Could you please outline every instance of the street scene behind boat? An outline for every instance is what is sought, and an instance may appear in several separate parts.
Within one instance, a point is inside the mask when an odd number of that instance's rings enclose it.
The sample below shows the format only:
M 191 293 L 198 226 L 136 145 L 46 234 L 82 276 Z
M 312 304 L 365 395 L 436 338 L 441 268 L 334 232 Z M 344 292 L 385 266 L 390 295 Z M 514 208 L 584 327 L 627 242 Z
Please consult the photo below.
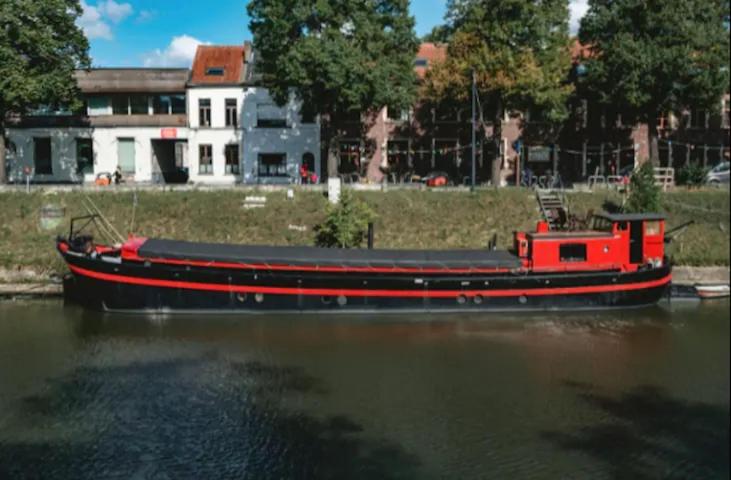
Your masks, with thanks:
M 25 2 L 10 0 L 0 9 L 0 229 L 0 461 L 2 478 L 724 478 L 729 476 L 729 5 L 723 1 L 675 0 L 654 4 L 621 1 L 403 0 L 334 2 L 261 0 L 184 4 L 173 11 L 158 1 L 77 0 Z

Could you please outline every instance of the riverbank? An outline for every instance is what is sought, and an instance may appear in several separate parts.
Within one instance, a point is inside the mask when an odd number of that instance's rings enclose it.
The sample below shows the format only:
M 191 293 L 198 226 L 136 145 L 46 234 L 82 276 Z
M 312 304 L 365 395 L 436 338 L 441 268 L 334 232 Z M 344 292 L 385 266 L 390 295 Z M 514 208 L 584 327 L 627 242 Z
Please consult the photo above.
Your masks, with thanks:
M 214 242 L 286 245 L 313 245 L 314 227 L 323 220 L 327 206 L 324 192 L 294 189 L 293 198 L 288 197 L 286 189 L 247 191 L 234 190 L 153 192 L 109 191 L 90 193 L 90 197 L 123 235 L 131 231 L 144 236 Z M 376 248 L 483 248 L 496 233 L 499 248 L 511 248 L 513 230 L 532 229 L 540 216 L 533 191 L 520 189 L 481 190 L 475 194 L 451 191 L 414 191 L 358 192 L 357 196 L 367 202 L 379 216 L 376 222 Z M 66 270 L 54 248 L 54 237 L 67 232 L 69 218 L 85 213 L 82 192 L 36 191 L 30 194 L 18 192 L 0 193 L 0 268 L 12 272 L 31 272 L 44 278 L 60 275 Z M 727 191 L 678 191 L 664 194 L 663 203 L 670 227 L 692 220 L 696 222 L 668 249 L 675 263 L 684 266 L 705 267 L 729 265 L 729 196 Z M 603 191 L 594 193 L 569 193 L 567 199 L 572 213 L 582 217 L 590 211 L 600 211 L 607 202 L 622 202 L 615 192 Z M 41 209 L 52 205 L 62 216 L 55 221 L 41 219 Z M 34 283 L 27 279 L 17 283 Z

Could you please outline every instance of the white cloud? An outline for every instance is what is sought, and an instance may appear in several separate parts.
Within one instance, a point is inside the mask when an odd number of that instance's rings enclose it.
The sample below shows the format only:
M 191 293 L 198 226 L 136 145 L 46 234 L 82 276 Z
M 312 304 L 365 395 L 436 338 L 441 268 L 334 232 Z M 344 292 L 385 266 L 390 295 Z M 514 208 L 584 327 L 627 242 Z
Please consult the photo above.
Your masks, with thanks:
M 114 23 L 118 23 L 130 16 L 133 12 L 133 7 L 128 3 L 118 3 L 114 0 L 106 0 L 98 3 L 97 7 L 102 16 L 107 18 Z
M 570 30 L 573 35 L 577 34 L 579 30 L 581 19 L 585 16 L 589 9 L 588 0 L 571 0 L 570 5 Z
M 97 7 L 89 5 L 83 0 L 81 0 L 81 4 L 83 11 L 82 15 L 78 20 L 78 24 L 83 30 L 86 36 L 90 39 L 94 39 L 99 38 L 109 40 L 113 38 L 112 31 L 108 23 L 105 22 L 100 11 Z
M 168 46 L 164 49 L 156 49 L 143 56 L 143 63 L 145 67 L 189 67 L 193 60 L 198 46 L 204 44 L 209 44 L 209 42 L 204 42 L 186 34 L 173 37 L 173 38 Z

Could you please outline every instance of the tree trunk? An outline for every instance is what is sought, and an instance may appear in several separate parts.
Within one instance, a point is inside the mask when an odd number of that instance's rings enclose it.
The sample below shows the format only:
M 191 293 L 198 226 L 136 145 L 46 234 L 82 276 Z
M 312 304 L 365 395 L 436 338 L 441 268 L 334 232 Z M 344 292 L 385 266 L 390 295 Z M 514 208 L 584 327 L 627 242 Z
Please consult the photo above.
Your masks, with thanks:
M 337 178 L 339 174 L 338 169 L 339 146 L 340 140 L 340 135 L 331 133 L 328 142 L 328 151 L 327 166 L 328 178 Z
M 649 112 L 647 120 L 648 134 L 648 139 L 649 159 L 652 164 L 656 166 L 660 166 L 658 138 L 657 121 L 658 114 L 656 109 Z
M 4 125 L 0 123 L 0 185 L 7 183 L 6 158 L 5 131 Z
M 503 159 L 501 154 L 502 144 L 502 135 L 503 109 L 502 100 L 498 98 L 496 102 L 496 109 L 493 126 L 493 141 L 495 150 L 492 165 L 492 185 L 497 188 L 501 187 L 501 179 L 502 161 Z

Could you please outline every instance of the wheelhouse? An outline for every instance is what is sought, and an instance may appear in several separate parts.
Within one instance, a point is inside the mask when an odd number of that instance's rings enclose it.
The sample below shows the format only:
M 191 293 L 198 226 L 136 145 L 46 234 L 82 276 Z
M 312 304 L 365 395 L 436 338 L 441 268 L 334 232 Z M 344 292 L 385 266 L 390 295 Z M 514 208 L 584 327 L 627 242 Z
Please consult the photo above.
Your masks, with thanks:
M 516 232 L 515 237 L 515 249 L 525 268 L 535 271 L 578 271 L 597 270 L 636 271 L 644 266 L 660 267 L 664 261 L 665 218 L 660 215 L 654 214 L 600 214 L 593 217 L 591 229 L 584 231 L 551 231 L 546 222 L 539 222 L 535 232 Z

